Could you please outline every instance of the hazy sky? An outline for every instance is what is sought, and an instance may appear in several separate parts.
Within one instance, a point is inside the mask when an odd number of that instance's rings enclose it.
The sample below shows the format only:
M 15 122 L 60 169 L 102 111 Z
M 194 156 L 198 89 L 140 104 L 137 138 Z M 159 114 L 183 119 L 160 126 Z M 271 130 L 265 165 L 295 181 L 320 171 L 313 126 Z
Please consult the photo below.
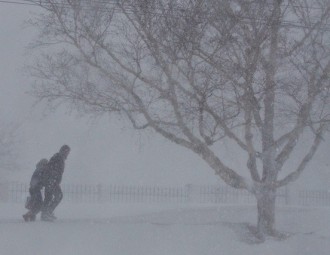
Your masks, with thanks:
M 31 17 L 31 11 L 38 11 L 38 7 L 0 3 L 0 113 L 1 121 L 20 123 L 21 147 L 21 155 L 18 161 L 22 167 L 20 171 L 9 175 L 5 174 L 4 178 L 21 181 L 28 181 L 37 161 L 42 158 L 48 158 L 54 154 L 62 144 L 66 143 L 71 146 L 72 150 L 67 162 L 63 181 L 67 183 L 80 182 L 101 183 L 157 184 L 215 183 L 220 182 L 211 169 L 192 153 L 169 143 L 156 136 L 150 135 L 141 135 L 123 126 L 114 118 L 110 119 L 106 116 L 97 122 L 92 121 L 85 118 L 78 118 L 73 115 L 67 115 L 64 107 L 46 117 L 44 117 L 42 104 L 32 109 L 33 98 L 26 94 L 30 87 L 32 82 L 31 78 L 23 76 L 22 68 L 24 63 L 30 57 L 26 49 L 36 32 L 23 26 L 25 20 Z M 329 145 L 323 144 L 308 173 L 301 179 L 300 183 L 308 182 L 315 171 L 320 171 L 313 179 L 313 185 L 328 185 L 330 181 L 329 158 Z M 227 159 L 236 167 L 244 169 L 244 163 L 237 160 L 238 154 L 226 150 L 225 143 L 223 147 Z
M 21 148 L 21 156 L 18 160 L 23 169 L 19 172 L 6 177 L 12 180 L 28 181 L 37 161 L 44 157 L 48 158 L 59 149 L 62 144 L 66 143 L 70 145 L 72 150 L 67 162 L 63 182 L 85 182 L 134 183 L 141 184 L 145 183 L 166 184 L 171 183 L 176 184 L 217 182 L 212 170 L 211 170 L 193 154 L 152 135 L 141 135 L 120 124 L 116 118 L 111 119 L 106 116 L 97 122 L 84 118 L 78 118 L 73 115 L 67 115 L 64 107 L 46 117 L 42 105 L 32 108 L 33 98 L 26 94 L 31 85 L 32 80 L 23 75 L 22 68 L 24 64 L 30 57 L 26 49 L 35 34 L 32 28 L 24 28 L 24 21 L 30 17 L 32 12 L 38 11 L 38 7 L 0 3 L 0 84 L 1 88 L 0 101 L 0 116 L 4 121 L 20 123 L 20 133 L 22 137 Z

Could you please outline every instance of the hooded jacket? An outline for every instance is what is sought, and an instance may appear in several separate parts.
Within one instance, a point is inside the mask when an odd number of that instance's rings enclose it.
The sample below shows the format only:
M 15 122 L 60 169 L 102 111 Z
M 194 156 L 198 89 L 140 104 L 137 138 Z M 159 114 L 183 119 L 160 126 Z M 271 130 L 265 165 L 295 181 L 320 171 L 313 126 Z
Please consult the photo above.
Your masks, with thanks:
M 65 159 L 62 153 L 55 153 L 51 158 L 48 163 L 48 169 L 47 173 L 46 182 L 49 186 L 49 184 L 54 185 L 54 184 L 58 185 L 61 183 L 62 177 L 64 171 L 65 163 Z
M 46 159 L 42 159 L 37 163 L 36 168 L 31 178 L 30 185 L 30 187 L 35 188 L 39 188 L 40 190 L 45 183 L 45 177 L 47 173 L 48 165 L 47 166 L 48 160 Z

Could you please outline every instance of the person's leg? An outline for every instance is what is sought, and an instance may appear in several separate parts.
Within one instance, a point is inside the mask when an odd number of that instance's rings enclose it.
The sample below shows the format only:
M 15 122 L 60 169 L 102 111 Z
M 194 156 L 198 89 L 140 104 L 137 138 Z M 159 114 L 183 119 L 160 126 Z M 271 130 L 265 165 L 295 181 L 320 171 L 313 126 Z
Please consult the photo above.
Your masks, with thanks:
M 29 210 L 31 210 L 33 208 L 34 204 L 34 187 L 32 186 L 30 186 L 29 191 L 29 195 L 31 196 L 27 197 L 27 199 L 25 204 L 25 208 Z
M 52 204 L 52 202 L 54 198 L 54 186 L 50 185 L 46 185 L 45 188 L 45 196 L 44 200 L 42 204 L 41 211 L 42 209 L 42 215 L 49 214 L 50 208 Z
M 36 216 L 40 211 L 42 207 L 43 203 L 41 189 L 43 187 L 39 187 L 36 191 L 35 189 L 34 201 L 34 205 L 32 210 L 31 210 L 34 215 Z
M 40 187 L 36 185 L 29 188 L 30 198 L 30 200 L 27 206 L 27 208 L 30 210 L 25 214 L 23 216 L 24 220 L 27 221 L 35 221 L 36 215 L 39 212 L 42 201 L 42 197 L 40 189 Z
M 59 204 L 61 201 L 63 197 L 63 194 L 60 186 L 58 185 L 56 185 L 53 190 L 53 193 L 54 197 L 51 204 L 50 203 L 49 209 L 49 213 L 52 214 L 55 209 Z

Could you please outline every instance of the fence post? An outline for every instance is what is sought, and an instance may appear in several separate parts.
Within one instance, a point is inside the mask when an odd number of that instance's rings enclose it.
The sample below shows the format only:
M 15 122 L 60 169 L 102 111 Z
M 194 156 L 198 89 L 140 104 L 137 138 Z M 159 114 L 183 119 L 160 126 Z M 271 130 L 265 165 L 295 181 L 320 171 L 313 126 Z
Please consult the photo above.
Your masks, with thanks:
M 188 203 L 192 202 L 192 184 L 186 184 L 185 186 L 185 190 L 186 202 Z
M 102 184 L 98 184 L 97 187 L 97 199 L 99 203 L 103 201 L 103 191 Z
M 9 200 L 9 187 L 8 183 L 0 183 L 0 202 L 8 202 Z
M 200 202 L 201 198 L 200 200 L 201 195 L 200 192 L 200 187 L 197 185 L 190 184 L 186 184 L 185 186 L 186 198 L 186 202 L 192 203 L 193 202 Z

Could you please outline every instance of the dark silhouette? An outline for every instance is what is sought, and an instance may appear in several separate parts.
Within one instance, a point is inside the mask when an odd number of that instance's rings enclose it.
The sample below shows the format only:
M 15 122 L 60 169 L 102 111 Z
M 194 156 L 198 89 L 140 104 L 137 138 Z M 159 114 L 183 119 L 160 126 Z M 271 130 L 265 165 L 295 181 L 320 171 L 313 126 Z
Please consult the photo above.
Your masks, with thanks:
M 36 217 L 36 216 L 40 211 L 43 203 L 41 191 L 45 184 L 45 178 L 48 166 L 48 160 L 46 159 L 42 159 L 37 163 L 36 168 L 31 178 L 29 191 L 30 195 L 31 196 L 27 198 L 27 201 L 25 206 L 29 211 L 25 214 L 23 216 L 24 220 L 27 221 L 35 221 Z
M 47 174 L 45 177 L 45 198 L 43 204 L 42 210 L 41 219 L 47 221 L 52 221 L 56 218 L 53 213 L 55 209 L 61 201 L 63 197 L 63 194 L 60 185 L 65 166 L 65 161 L 70 151 L 70 147 L 67 145 L 63 145 L 58 153 L 55 153 L 51 158 L 48 163 L 48 169 Z

